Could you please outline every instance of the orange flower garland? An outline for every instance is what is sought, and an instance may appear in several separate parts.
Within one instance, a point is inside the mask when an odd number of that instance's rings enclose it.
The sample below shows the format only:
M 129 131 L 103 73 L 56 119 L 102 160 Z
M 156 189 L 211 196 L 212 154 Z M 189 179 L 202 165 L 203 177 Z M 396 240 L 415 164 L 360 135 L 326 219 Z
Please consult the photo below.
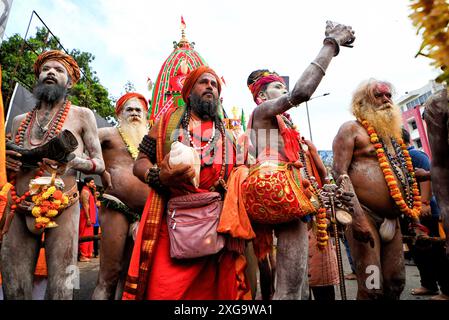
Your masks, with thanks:
M 413 207 L 409 208 L 406 203 L 399 188 L 390 164 L 386 156 L 385 151 L 374 128 L 364 119 L 361 123 L 367 131 L 371 142 L 375 148 L 380 166 L 383 172 L 391 196 L 402 213 L 410 217 L 418 217 L 420 213 L 422 203 L 417 181 L 416 180 L 412 161 L 406 146 L 401 138 L 397 141 L 400 145 L 405 158 L 407 169 L 412 178 Z
M 33 116 L 35 116 L 36 108 L 32 111 L 27 113 L 25 119 L 21 122 L 14 140 L 16 145 L 23 147 L 25 134 L 27 130 L 31 133 L 31 125 L 33 120 Z M 62 128 L 67 116 L 71 106 L 71 102 L 67 101 L 63 109 L 57 117 L 53 125 L 52 129 L 48 132 L 46 136 L 50 139 L 59 134 Z M 30 191 L 26 191 L 22 196 L 18 197 L 15 187 L 17 174 L 14 172 L 10 174 L 12 187 L 10 193 L 11 191 L 12 204 L 10 208 L 10 214 L 14 214 L 16 207 L 30 195 Z M 39 169 L 35 176 L 35 180 L 45 174 L 43 170 Z M 42 143 L 47 142 L 45 138 Z
M 53 220 L 61 211 L 67 207 L 69 200 L 67 196 L 63 194 L 62 190 L 58 190 L 55 186 L 42 186 L 37 194 L 32 197 L 32 200 L 35 205 L 32 210 L 32 214 L 35 218 L 35 228 L 37 229 L 57 227 L 58 226 Z
M 317 245 L 320 251 L 324 250 L 326 247 L 328 243 L 328 239 L 329 239 L 327 232 L 326 210 L 325 208 L 320 208 L 316 216 L 316 220 L 317 232 L 316 236 L 317 240 Z

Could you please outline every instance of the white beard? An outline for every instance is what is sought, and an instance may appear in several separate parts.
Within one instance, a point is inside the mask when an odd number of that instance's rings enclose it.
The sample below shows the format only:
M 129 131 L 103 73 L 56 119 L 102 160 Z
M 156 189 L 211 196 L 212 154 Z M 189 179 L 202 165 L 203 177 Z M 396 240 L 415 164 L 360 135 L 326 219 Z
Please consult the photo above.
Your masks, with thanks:
M 148 129 L 145 120 L 138 122 L 135 121 L 131 123 L 125 120 L 120 120 L 120 127 L 122 130 L 126 135 L 129 140 L 130 144 L 131 143 L 136 147 L 138 147 L 142 140 L 144 136 L 148 133 Z
M 387 104 L 392 107 L 389 109 L 382 109 L 376 108 L 366 103 L 361 109 L 362 114 L 362 118 L 366 120 L 373 126 L 377 133 L 380 138 L 382 138 L 386 145 L 391 152 L 393 149 L 390 138 L 393 138 L 397 140 L 402 137 L 401 125 L 402 127 L 402 118 L 401 113 L 399 107 L 393 104 Z

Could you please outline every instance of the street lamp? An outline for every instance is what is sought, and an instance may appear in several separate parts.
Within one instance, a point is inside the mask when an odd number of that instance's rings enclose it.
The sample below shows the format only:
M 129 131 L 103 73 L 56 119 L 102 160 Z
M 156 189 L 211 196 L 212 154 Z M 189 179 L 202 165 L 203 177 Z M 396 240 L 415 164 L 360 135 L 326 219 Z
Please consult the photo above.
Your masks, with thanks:
M 306 105 L 306 109 L 308 122 L 310 138 L 311 142 L 313 142 L 311 126 L 310 122 L 308 106 L 308 101 L 318 98 L 323 97 L 331 94 L 329 93 L 325 93 L 323 94 L 318 96 L 312 97 L 307 101 L 305 101 Z

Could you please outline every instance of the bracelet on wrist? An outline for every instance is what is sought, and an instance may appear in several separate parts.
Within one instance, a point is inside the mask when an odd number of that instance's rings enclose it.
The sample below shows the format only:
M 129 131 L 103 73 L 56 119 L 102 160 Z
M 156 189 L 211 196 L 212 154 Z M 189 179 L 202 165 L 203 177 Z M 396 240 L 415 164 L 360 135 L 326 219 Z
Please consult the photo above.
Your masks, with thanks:
M 335 48 L 335 52 L 334 57 L 338 55 L 340 50 L 340 46 L 336 39 L 332 37 L 327 37 L 323 40 L 323 44 L 329 43 L 333 44 Z
M 166 190 L 165 186 L 161 183 L 160 178 L 160 171 L 161 169 L 156 165 L 150 168 L 149 168 L 145 174 L 145 183 L 149 185 L 150 187 L 154 189 L 159 193 L 166 191 Z

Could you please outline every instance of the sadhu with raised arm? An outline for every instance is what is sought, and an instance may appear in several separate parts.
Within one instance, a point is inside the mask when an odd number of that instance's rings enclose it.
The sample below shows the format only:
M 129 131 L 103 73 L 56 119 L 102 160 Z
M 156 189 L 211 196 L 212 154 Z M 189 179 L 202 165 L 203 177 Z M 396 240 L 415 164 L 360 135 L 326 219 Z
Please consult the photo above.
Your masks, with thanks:
M 344 25 L 327 22 L 323 45 L 314 61 L 308 66 L 296 83 L 292 91 L 288 93 L 284 79 L 276 73 L 265 69 L 252 72 L 248 78 L 247 84 L 257 105 L 252 114 L 248 124 L 250 139 L 249 150 L 256 159 L 250 169 L 248 177 L 245 181 L 243 195 L 245 206 L 252 221 L 257 236 L 253 243 L 256 255 L 262 263 L 270 252 L 273 242 L 272 229 L 276 230 L 277 239 L 276 262 L 276 283 L 273 299 L 308 299 L 308 241 L 307 224 L 301 219 L 317 213 L 317 225 L 321 227 L 318 242 L 322 247 L 326 246 L 328 238 L 326 234 L 326 214 L 317 197 L 320 189 L 326 178 L 326 170 L 314 146 L 302 138 L 287 111 L 305 101 L 309 100 L 321 81 L 330 62 L 339 53 L 340 45 L 350 44 L 355 40 L 353 28 Z

